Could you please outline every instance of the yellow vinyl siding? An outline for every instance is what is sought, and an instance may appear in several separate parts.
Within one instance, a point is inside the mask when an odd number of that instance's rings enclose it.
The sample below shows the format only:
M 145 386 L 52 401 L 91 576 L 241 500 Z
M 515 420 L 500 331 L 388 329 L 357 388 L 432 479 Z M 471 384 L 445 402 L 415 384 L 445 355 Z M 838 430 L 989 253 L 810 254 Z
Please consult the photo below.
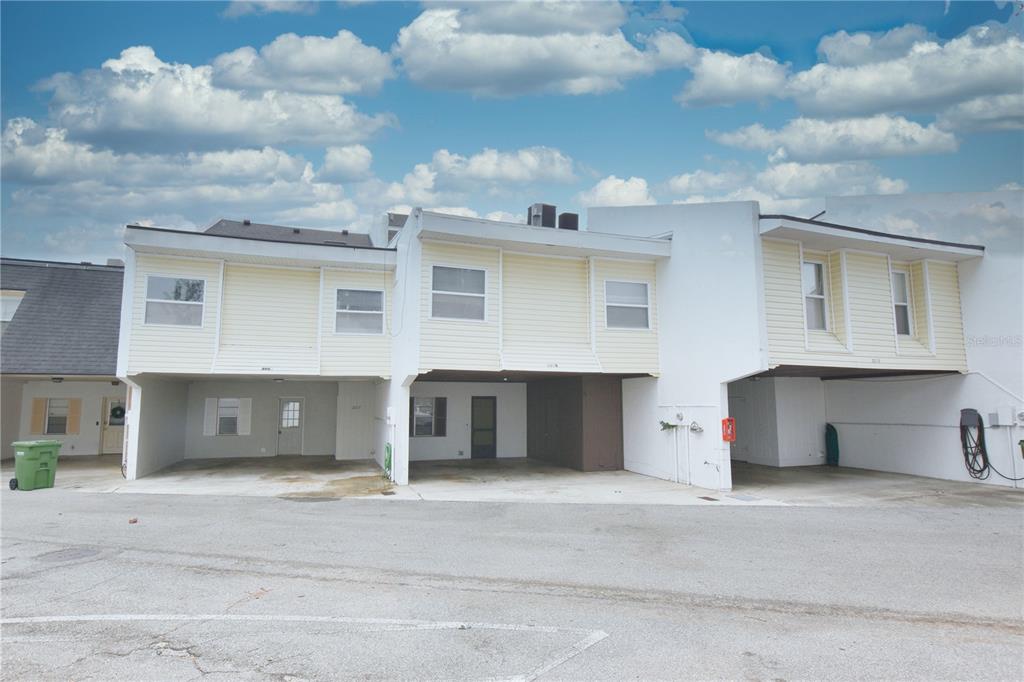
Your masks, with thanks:
M 497 371 L 500 365 L 499 356 L 499 250 L 495 248 L 470 246 L 424 241 L 422 245 L 420 358 L 420 371 L 436 369 L 478 370 Z M 486 318 L 484 322 L 440 319 L 431 319 L 432 286 L 432 267 L 435 265 L 486 270 Z
M 895 325 L 892 307 L 892 295 L 889 274 L 889 262 L 885 256 L 855 252 L 847 252 L 848 290 L 850 299 L 851 323 L 854 335 L 855 352 L 860 356 L 872 359 L 891 357 L 896 355 Z
M 132 308 L 130 318 L 131 330 L 128 354 L 128 374 L 147 372 L 186 373 L 205 373 L 210 371 L 213 362 L 220 295 L 220 262 L 213 261 L 139 254 L 136 256 Z M 166 276 L 205 280 L 203 325 L 199 327 L 145 324 L 147 275 Z
M 322 305 L 321 374 L 327 376 L 390 376 L 392 273 L 388 272 L 324 269 L 324 293 Z M 335 332 L 336 320 L 337 289 L 384 290 L 384 333 L 380 335 L 340 334 Z
M 657 374 L 659 370 L 658 339 L 658 322 L 656 302 L 656 265 L 652 262 L 640 262 L 594 259 L 594 305 L 596 324 L 596 344 L 598 357 L 603 371 L 609 373 L 640 373 Z M 606 280 L 644 282 L 648 283 L 649 305 L 648 313 L 650 329 L 609 329 L 606 323 L 605 300 L 605 284 Z
M 804 343 L 804 316 L 801 280 L 800 244 L 790 241 L 763 239 L 763 256 L 766 321 L 771 365 L 851 367 L 882 369 L 933 369 L 966 371 L 966 366 L 956 264 L 939 261 L 927 261 L 928 276 L 924 277 L 924 263 L 900 264 L 910 272 L 911 301 L 914 337 L 900 337 L 898 352 L 897 346 L 888 259 L 885 255 L 851 251 L 846 252 L 846 288 L 850 300 L 843 300 L 841 255 L 836 251 L 825 254 L 807 252 L 804 257 L 825 256 L 829 267 L 830 332 L 809 332 Z M 931 354 L 928 336 L 928 298 L 931 302 L 932 325 L 935 331 L 935 354 Z M 846 330 L 844 305 L 849 307 L 850 328 Z M 845 343 L 848 334 L 854 351 L 848 353 Z
M 315 270 L 280 268 L 227 264 L 224 270 L 224 282 L 222 323 L 216 371 L 231 373 L 317 373 L 317 319 L 319 292 L 319 272 Z
M 910 276 L 911 310 L 911 315 L 913 322 L 913 336 L 927 351 L 930 347 L 928 316 L 928 298 L 926 294 L 926 285 L 923 262 L 919 261 L 909 264 L 908 269 Z
M 829 299 L 831 311 L 831 329 L 839 343 L 845 348 L 848 343 L 846 324 L 846 303 L 843 296 L 842 254 L 838 251 L 827 254 L 827 259 L 829 291 Z
M 802 294 L 800 248 L 799 243 L 764 239 L 762 244 L 765 304 L 768 340 L 773 363 L 778 364 L 774 358 L 802 356 L 805 352 L 804 315 L 804 303 Z
M 966 371 L 966 357 L 957 266 L 952 263 L 929 261 L 927 265 L 931 302 L 932 322 L 935 338 L 935 362 Z
M 503 321 L 502 368 L 523 370 L 599 372 L 600 368 L 591 343 L 589 281 L 589 268 L 586 260 L 581 258 L 557 258 L 505 253 L 503 257 L 502 306 Z

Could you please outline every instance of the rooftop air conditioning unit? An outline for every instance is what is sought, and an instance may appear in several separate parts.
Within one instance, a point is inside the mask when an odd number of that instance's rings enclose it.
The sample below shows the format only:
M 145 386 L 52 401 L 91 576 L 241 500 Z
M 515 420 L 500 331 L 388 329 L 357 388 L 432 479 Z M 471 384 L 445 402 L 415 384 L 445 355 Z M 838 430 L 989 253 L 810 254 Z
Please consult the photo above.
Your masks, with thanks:
M 528 219 L 527 224 L 534 226 L 550 227 L 553 228 L 556 226 L 556 206 L 540 203 L 536 203 L 528 208 Z
M 579 230 L 579 215 L 575 213 L 565 212 L 558 215 L 558 229 Z

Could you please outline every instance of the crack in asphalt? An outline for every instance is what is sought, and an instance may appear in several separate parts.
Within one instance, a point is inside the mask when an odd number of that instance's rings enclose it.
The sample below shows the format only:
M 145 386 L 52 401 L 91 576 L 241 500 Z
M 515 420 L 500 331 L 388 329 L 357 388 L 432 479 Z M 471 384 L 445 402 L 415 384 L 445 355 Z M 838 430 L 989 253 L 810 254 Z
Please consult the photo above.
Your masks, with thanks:
M 612 586 L 423 572 L 391 568 L 357 567 L 306 561 L 280 560 L 242 555 L 190 552 L 121 546 L 108 544 L 103 548 L 121 550 L 109 558 L 141 566 L 169 567 L 166 557 L 179 558 L 179 568 L 199 572 L 335 583 L 385 584 L 416 589 L 441 589 L 450 591 L 515 593 L 578 599 L 611 601 L 737 612 L 746 615 L 757 613 L 887 621 L 925 625 L 984 628 L 1018 636 L 1024 634 L 1024 619 L 989 617 L 953 612 L 926 612 L 847 604 L 835 604 L 651 589 L 637 589 Z M 5 539 L 44 544 L 59 544 L 63 546 L 98 547 L 89 543 L 67 543 L 35 538 L 10 537 Z M 217 566 L 215 561 L 229 561 L 237 566 Z M 15 575 L 4 575 L 3 580 L 19 578 Z M 159 559 L 146 555 L 157 555 L 165 558 Z

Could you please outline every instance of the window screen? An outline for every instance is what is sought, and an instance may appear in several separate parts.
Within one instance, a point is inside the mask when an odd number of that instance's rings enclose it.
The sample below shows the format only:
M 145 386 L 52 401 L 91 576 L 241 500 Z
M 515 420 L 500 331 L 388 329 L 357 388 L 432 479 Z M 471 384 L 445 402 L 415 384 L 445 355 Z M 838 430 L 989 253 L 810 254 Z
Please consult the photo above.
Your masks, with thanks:
M 908 279 L 907 273 L 900 271 L 893 271 L 893 289 L 894 311 L 897 333 L 900 335 L 910 335 L 911 331 L 910 322 L 910 305 Z
M 47 402 L 47 411 L 46 434 L 51 435 L 63 435 L 67 433 L 67 425 L 69 410 L 69 399 L 49 399 Z
M 484 320 L 486 316 L 486 298 L 485 293 L 486 275 L 484 270 L 470 269 L 439 266 L 433 266 L 432 291 L 432 317 L 473 320 Z
M 410 397 L 410 436 L 446 436 L 446 398 L 442 397 L 432 398 Z
M 217 406 L 217 431 L 218 435 L 238 435 L 239 398 L 219 398 Z
M 338 289 L 336 304 L 336 332 L 341 333 L 370 334 L 382 334 L 384 329 L 384 315 L 383 292 L 370 290 Z
M 805 262 L 802 269 L 803 289 L 805 304 L 806 325 L 808 330 L 827 330 L 824 281 L 824 269 L 822 263 L 812 262 Z
M 646 329 L 650 327 L 648 300 L 648 283 L 639 282 L 606 281 L 605 285 L 606 301 L 606 319 L 608 328 L 641 329 Z
M 201 280 L 155 276 L 148 276 L 147 283 L 145 319 L 146 324 L 161 324 L 187 326 L 202 326 L 205 283 Z

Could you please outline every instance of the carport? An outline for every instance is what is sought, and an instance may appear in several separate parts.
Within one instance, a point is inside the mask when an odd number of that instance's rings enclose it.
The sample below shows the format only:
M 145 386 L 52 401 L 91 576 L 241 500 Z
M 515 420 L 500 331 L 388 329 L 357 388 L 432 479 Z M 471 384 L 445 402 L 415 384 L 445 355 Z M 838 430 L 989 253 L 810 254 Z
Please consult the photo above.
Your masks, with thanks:
M 440 468 L 425 466 L 424 462 L 445 462 L 443 469 L 450 470 L 461 462 L 477 465 L 479 471 L 500 471 L 503 462 L 509 462 L 508 471 L 556 471 L 560 469 L 583 471 L 617 471 L 623 469 L 622 412 L 622 378 L 631 375 L 530 372 L 489 372 L 433 371 L 420 376 L 411 386 L 409 407 L 410 479 Z M 487 466 L 478 463 L 493 460 Z
M 264 466 L 271 478 L 290 465 L 299 473 L 313 461 L 365 461 L 379 468 L 384 453 L 383 380 L 362 380 L 293 376 L 282 377 L 137 375 L 129 378 L 128 429 L 130 444 L 125 473 L 130 480 L 174 468 L 181 473 L 200 475 L 204 468 L 222 475 L 246 462 L 251 467 Z
M 909 487 L 936 485 L 914 481 L 914 477 L 1014 487 L 1013 482 L 992 472 L 985 478 L 972 477 L 966 468 L 959 427 L 960 409 L 977 408 L 986 416 L 987 455 L 993 467 L 1013 478 L 1024 472 L 1014 445 L 1014 424 L 998 424 L 999 415 L 986 406 L 989 400 L 998 401 L 1000 388 L 988 385 L 984 377 L 951 372 L 798 366 L 779 366 L 769 371 L 728 384 L 729 415 L 735 419 L 737 439 L 731 446 L 734 492 L 752 487 L 760 494 L 771 495 L 773 487 L 802 486 L 818 478 L 816 496 L 824 485 L 840 497 L 860 488 L 891 483 L 873 473 L 902 474 Z M 826 423 L 835 427 L 839 445 L 838 466 L 826 466 Z M 979 401 L 977 395 L 989 392 L 993 397 Z

